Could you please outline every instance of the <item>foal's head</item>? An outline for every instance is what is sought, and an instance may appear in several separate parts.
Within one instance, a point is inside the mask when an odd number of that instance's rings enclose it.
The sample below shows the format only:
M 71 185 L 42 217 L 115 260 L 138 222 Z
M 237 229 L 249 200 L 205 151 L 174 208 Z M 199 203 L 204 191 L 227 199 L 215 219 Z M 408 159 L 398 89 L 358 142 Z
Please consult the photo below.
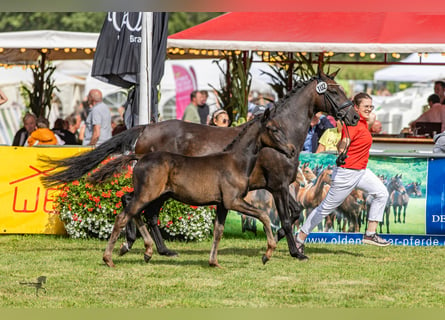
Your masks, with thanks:
M 270 147 L 275 149 L 285 154 L 289 158 L 294 157 L 296 153 L 296 149 L 294 145 L 289 142 L 287 138 L 283 129 L 279 123 L 271 117 L 271 110 L 268 108 L 261 117 L 261 126 L 260 133 L 256 142 L 256 147 L 255 152 L 258 152 L 261 147 Z

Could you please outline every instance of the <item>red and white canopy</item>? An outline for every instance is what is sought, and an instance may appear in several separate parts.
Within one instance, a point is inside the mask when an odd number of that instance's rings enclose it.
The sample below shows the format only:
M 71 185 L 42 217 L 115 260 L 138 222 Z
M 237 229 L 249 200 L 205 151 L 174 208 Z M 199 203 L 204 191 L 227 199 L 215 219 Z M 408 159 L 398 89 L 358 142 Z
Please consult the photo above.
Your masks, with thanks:
M 181 48 L 235 50 L 275 51 L 292 52 L 359 52 L 378 53 L 445 52 L 445 15 L 436 13 L 412 12 L 230 12 L 203 23 L 169 36 L 167 48 Z

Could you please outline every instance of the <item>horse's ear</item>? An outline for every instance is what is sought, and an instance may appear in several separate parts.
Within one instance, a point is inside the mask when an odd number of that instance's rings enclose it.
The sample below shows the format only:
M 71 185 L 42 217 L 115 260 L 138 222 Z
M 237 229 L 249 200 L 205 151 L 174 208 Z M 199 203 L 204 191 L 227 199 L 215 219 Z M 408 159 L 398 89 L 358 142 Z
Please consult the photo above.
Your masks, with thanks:
M 263 114 L 262 120 L 263 122 L 268 120 L 270 117 L 270 108 L 266 108 Z
M 328 75 L 328 77 L 332 79 L 332 80 L 335 79 L 335 78 L 340 70 L 340 68 L 338 69 L 334 72 Z
M 321 76 L 323 73 L 323 71 L 320 63 L 318 63 L 317 66 L 317 73 L 318 77 L 322 77 Z

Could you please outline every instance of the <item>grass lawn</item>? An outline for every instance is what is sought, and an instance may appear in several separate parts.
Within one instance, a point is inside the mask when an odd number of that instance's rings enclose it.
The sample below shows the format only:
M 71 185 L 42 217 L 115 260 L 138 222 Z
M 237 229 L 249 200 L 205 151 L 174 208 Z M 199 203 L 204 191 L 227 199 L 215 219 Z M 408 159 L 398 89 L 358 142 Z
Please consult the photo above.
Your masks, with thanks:
M 180 252 L 177 258 L 160 257 L 156 252 L 148 265 L 143 261 L 143 243 L 139 238 L 133 250 L 123 257 L 119 257 L 117 248 L 113 256 L 117 268 L 109 269 L 101 261 L 106 242 L 97 240 L 75 240 L 59 236 L 37 235 L 0 235 L 0 308 L 168 308 L 310 308 L 442 308 L 445 304 L 445 270 L 443 266 L 445 247 L 395 247 L 379 248 L 363 245 L 347 245 L 309 244 L 306 250 L 311 260 L 302 262 L 290 257 L 286 242 L 280 242 L 271 260 L 265 266 L 261 262 L 261 257 L 266 247 L 266 239 L 260 227 L 256 236 L 249 232 L 241 233 L 240 216 L 230 212 L 225 233 L 219 247 L 219 261 L 223 268 L 217 269 L 208 267 L 208 261 L 211 239 L 197 243 L 167 242 L 169 247 Z M 19 282 L 33 282 L 38 276 L 47 276 L 46 293 L 40 291 L 37 297 L 35 289 Z

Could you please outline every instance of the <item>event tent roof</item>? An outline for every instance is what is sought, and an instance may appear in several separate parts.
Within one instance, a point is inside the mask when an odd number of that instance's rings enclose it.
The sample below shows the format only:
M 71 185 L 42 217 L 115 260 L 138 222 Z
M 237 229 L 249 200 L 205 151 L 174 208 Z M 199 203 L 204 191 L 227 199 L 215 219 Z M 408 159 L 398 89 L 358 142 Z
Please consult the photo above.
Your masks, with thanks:
M 410 64 L 419 61 L 419 56 L 417 53 L 413 53 L 406 58 L 400 61 L 401 63 L 397 65 L 392 65 L 377 71 L 374 74 L 374 80 L 379 81 L 413 82 L 428 82 L 445 79 L 445 56 L 440 53 L 431 53 L 426 56 L 422 54 L 421 58 L 424 65 L 414 65 Z M 440 65 L 431 65 L 433 64 L 442 64 Z
M 328 51 L 339 52 L 398 53 L 421 52 L 445 52 L 445 43 L 443 35 L 445 28 L 445 15 L 434 13 L 396 12 L 230 12 L 203 23 L 169 36 L 167 48 L 182 48 L 236 50 L 249 50 L 295 52 L 321 52 Z
M 93 59 L 99 33 L 72 32 L 48 30 L 39 30 L 37 31 L 31 31 L 9 32 L 0 33 L 0 63 L 25 63 L 37 61 L 41 53 L 40 51 L 46 52 L 46 58 L 52 60 L 77 59 Z

